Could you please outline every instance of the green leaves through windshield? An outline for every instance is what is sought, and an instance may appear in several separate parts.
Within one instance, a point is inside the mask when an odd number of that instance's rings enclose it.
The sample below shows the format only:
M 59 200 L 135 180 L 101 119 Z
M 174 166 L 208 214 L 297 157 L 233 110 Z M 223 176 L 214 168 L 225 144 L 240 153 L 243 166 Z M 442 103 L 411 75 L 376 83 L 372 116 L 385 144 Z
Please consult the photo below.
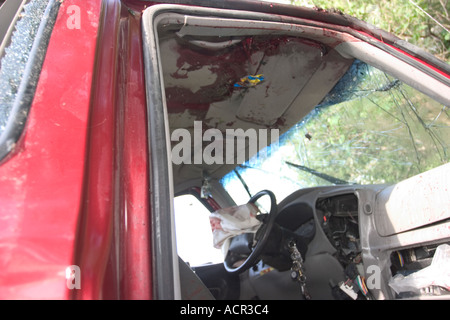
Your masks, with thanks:
M 286 190 L 276 197 L 280 200 L 295 189 L 316 186 L 347 183 L 364 184 L 375 184 L 394 183 L 449 162 L 450 124 L 450 115 L 448 107 L 440 104 L 396 79 L 359 61 L 355 62 L 348 72 L 322 102 L 306 118 L 280 137 L 279 149 L 267 159 L 250 167 L 248 163 L 236 168 L 252 194 L 264 188 Z M 234 172 L 221 179 L 225 187 L 236 179 Z

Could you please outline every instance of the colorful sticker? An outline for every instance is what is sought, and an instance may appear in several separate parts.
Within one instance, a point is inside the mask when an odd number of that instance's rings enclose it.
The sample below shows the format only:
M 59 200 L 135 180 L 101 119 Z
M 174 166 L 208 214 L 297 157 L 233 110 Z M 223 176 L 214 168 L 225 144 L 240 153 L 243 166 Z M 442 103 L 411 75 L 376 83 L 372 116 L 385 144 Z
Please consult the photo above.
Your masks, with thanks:
M 259 75 L 249 75 L 240 79 L 238 82 L 234 84 L 234 87 L 239 88 L 247 88 L 255 86 L 259 84 L 263 81 L 264 81 L 264 76 L 261 74 L 257 74 Z

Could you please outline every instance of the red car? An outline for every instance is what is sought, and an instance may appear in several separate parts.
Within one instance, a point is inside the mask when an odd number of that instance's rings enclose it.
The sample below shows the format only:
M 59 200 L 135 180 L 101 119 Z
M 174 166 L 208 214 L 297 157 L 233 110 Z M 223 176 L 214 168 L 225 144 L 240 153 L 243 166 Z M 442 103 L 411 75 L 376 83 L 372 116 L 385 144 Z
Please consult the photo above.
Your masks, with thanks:
M 43 0 L 5 1 L 1 7 L 0 94 L 0 299 L 328 299 L 346 300 L 424 298 L 449 298 L 450 180 L 450 65 L 386 32 L 341 13 L 258 1 Z

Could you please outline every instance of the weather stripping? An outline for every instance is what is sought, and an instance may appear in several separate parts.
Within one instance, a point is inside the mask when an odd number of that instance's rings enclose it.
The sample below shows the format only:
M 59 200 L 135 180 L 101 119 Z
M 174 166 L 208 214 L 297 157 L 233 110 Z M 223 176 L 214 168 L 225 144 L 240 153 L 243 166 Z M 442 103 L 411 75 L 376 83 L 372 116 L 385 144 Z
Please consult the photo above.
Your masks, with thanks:
M 28 2 L 21 11 L 13 32 L 10 33 L 10 39 L 4 39 L 2 43 L 9 42 L 9 46 L 5 48 L 0 63 L 0 160 L 2 160 L 13 150 L 23 131 L 35 92 L 50 37 L 60 5 L 60 1 L 37 0 Z

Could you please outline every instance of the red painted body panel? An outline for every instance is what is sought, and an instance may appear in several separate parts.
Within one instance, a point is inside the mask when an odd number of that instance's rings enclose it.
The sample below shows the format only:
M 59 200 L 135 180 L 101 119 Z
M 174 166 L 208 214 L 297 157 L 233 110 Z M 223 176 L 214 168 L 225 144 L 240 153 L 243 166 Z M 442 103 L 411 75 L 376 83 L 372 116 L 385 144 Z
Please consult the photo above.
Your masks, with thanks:
M 74 297 L 84 299 L 151 299 L 150 270 L 150 253 L 148 211 L 148 162 L 146 120 L 142 49 L 139 20 L 132 15 L 116 1 L 106 1 L 101 18 L 101 25 L 106 27 L 101 29 L 99 33 L 96 67 L 92 98 L 86 178 L 85 202 L 82 210 L 75 262 L 81 269 L 81 281 L 84 285 L 83 290 L 74 290 Z
M 0 167 L 0 214 L 1 218 L 0 229 L 0 299 L 97 299 L 102 298 L 151 299 L 150 246 L 148 192 L 148 165 L 146 116 L 140 19 L 132 15 L 117 1 L 88 0 L 84 1 L 66 0 L 61 6 L 48 49 L 25 131 L 15 151 Z M 81 273 L 81 290 L 67 288 L 65 269 L 71 265 L 79 265 Z M 68 7 L 74 4 L 81 8 L 81 29 L 67 29 Z
M 122 26 L 121 31 L 123 38 L 124 53 L 120 56 L 125 95 L 122 101 L 123 113 L 123 124 L 119 136 L 123 137 L 120 163 L 123 170 L 121 174 L 120 183 L 122 185 L 120 197 L 121 227 L 121 234 L 123 235 L 121 253 L 122 269 L 120 293 L 124 297 L 134 299 L 151 299 L 152 295 L 151 276 L 151 253 L 149 205 L 149 185 L 147 135 L 144 72 L 140 17 L 130 16 Z
M 422 64 L 427 68 L 429 68 L 446 78 L 450 79 L 450 74 L 447 73 L 421 59 L 418 58 L 393 45 L 383 41 L 381 37 L 381 42 L 388 46 L 394 50 L 399 52 L 401 54 L 407 56 L 420 64 Z M 358 31 L 359 33 L 364 35 L 369 38 L 370 38 L 375 41 L 380 41 L 380 40 L 376 38 L 372 35 L 366 32 L 362 31 Z
M 82 200 L 84 172 L 86 153 L 86 139 L 90 100 L 90 89 L 92 80 L 100 1 L 82 1 L 86 12 L 90 12 L 91 16 L 83 16 L 85 27 L 81 30 L 69 30 L 66 26 L 67 17 L 65 9 L 74 1 L 65 1 L 61 7 L 50 42 L 26 128 L 15 154 L 0 166 L 0 214 L 1 218 L 0 229 L 0 294 L 0 299 L 18 299 L 39 298 L 61 299 L 69 297 L 64 274 L 66 267 L 73 264 L 75 234 Z
M 80 224 L 75 262 L 81 269 L 81 281 L 83 288 L 74 292 L 77 298 L 92 299 L 102 298 L 102 288 L 112 243 L 113 229 L 114 213 L 116 164 L 114 153 L 116 152 L 115 145 L 116 134 L 115 129 L 116 115 L 115 111 L 116 93 L 117 44 L 118 24 L 120 8 L 111 1 L 105 4 L 100 19 L 100 25 L 109 27 L 100 28 L 98 35 L 96 64 L 95 69 L 95 74 L 92 86 L 91 111 L 88 137 L 89 142 L 86 164 L 86 181 L 83 207 L 81 211 Z M 111 284 L 117 286 L 117 280 Z

